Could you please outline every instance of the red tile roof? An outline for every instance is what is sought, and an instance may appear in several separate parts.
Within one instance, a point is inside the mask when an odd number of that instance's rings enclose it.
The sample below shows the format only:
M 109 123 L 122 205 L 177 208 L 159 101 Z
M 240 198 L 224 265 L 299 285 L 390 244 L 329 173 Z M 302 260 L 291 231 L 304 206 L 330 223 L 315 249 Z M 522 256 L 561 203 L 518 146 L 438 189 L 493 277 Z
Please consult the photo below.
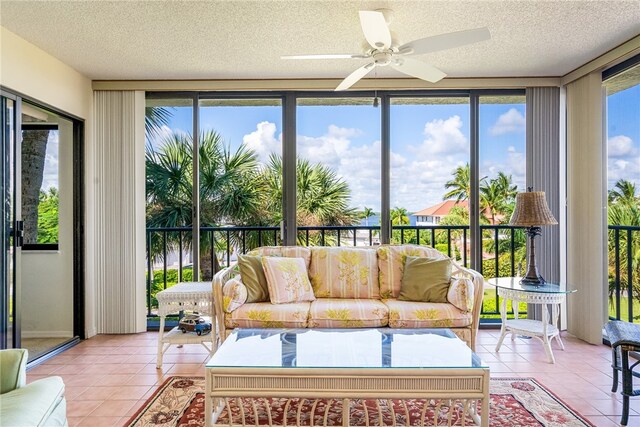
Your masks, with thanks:
M 445 201 L 412 214 L 414 216 L 435 216 L 442 217 L 446 216 L 450 212 L 452 208 L 457 206 L 463 208 L 468 209 L 468 201 L 445 200 Z

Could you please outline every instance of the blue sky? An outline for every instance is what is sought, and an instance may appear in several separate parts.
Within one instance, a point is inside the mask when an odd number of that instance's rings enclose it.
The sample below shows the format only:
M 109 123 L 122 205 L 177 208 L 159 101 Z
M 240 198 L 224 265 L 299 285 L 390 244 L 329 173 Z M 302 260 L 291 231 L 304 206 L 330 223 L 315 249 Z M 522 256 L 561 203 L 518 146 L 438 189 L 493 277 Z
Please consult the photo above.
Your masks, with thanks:
M 426 208 L 440 202 L 445 191 L 444 184 L 455 169 L 469 161 L 469 104 L 463 101 L 459 104 L 406 105 L 394 103 L 391 108 L 391 206 L 405 207 L 411 212 Z M 366 206 L 378 211 L 380 206 L 380 109 L 369 105 L 346 106 L 299 106 L 297 112 L 298 156 L 328 165 L 349 184 L 352 194 L 351 206 L 361 209 Z M 480 156 L 481 176 L 495 177 L 500 170 L 512 176 L 514 182 L 523 192 L 525 175 L 525 104 L 483 104 L 481 97 L 480 116 Z M 234 149 L 243 143 L 255 150 L 262 161 L 266 161 L 270 153 L 281 152 L 282 112 L 280 106 L 242 107 L 217 107 L 201 107 L 200 128 L 217 130 Z M 609 119 L 608 123 L 610 187 L 619 177 L 634 179 L 633 169 L 640 170 L 633 160 L 638 157 L 640 136 L 640 86 L 609 97 Z M 191 108 L 176 108 L 169 128 L 182 131 L 191 130 Z
M 627 179 L 636 183 L 636 188 L 640 188 L 640 84 L 607 97 L 607 123 L 608 153 L 608 189 L 612 188 L 618 179 Z

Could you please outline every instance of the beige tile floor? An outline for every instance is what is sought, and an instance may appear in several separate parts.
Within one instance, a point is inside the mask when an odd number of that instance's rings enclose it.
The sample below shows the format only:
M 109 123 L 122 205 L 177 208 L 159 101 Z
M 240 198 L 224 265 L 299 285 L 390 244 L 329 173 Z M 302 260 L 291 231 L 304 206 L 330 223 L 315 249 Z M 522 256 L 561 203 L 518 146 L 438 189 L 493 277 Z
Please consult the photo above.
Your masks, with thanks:
M 124 424 L 167 377 L 174 375 L 193 375 L 204 376 L 204 363 L 207 358 L 206 350 L 198 345 L 187 345 L 182 348 L 171 347 L 165 355 L 162 371 L 155 368 L 157 333 L 150 332 L 132 335 L 98 335 L 27 371 L 29 381 L 51 375 L 60 375 L 66 384 L 67 412 L 70 426 L 119 426 Z M 566 350 L 561 352 L 554 343 L 555 365 L 547 363 L 541 344 L 538 340 L 517 338 L 513 341 L 506 339 L 499 354 L 494 351 L 498 336 L 497 330 L 480 330 L 476 352 L 490 365 L 492 377 L 534 377 L 597 426 L 602 427 L 619 425 L 622 407 L 620 394 L 611 394 L 612 375 L 610 364 L 610 349 L 603 345 L 591 345 L 563 333 Z M 640 397 L 631 399 L 629 426 L 640 426 Z

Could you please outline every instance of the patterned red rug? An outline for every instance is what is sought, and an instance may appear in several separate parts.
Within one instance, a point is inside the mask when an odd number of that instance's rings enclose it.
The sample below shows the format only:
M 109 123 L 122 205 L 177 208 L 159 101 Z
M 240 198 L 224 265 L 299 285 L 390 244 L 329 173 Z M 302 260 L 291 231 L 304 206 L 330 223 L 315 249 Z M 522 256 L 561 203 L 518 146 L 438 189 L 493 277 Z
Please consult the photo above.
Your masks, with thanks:
M 490 384 L 490 427 L 535 426 L 554 427 L 595 426 L 534 380 L 530 378 L 492 378 Z M 156 426 L 160 425 L 182 427 L 204 425 L 204 377 L 170 377 L 127 423 L 128 427 Z M 242 408 L 235 404 L 230 405 L 233 422 L 241 424 L 240 412 L 245 412 L 247 425 L 255 425 L 254 412 L 258 415 L 259 425 L 269 425 L 269 415 L 274 425 L 281 425 L 286 412 L 287 425 L 295 425 L 296 416 L 301 413 L 302 425 L 309 426 L 312 412 L 315 424 L 322 424 L 325 417 L 329 426 L 342 426 L 342 400 L 322 400 L 315 401 L 307 399 L 253 399 L 255 408 L 250 399 L 243 399 Z M 352 400 L 350 426 L 382 426 L 393 425 L 394 416 L 398 425 L 407 426 L 406 418 L 408 413 L 410 426 L 420 425 L 424 409 L 429 425 L 433 425 L 433 408 L 442 402 L 422 399 L 396 400 L 379 400 L 382 411 L 382 423 L 380 423 L 378 408 L 374 400 Z M 455 404 L 450 408 L 441 409 L 438 425 L 449 425 L 447 420 L 452 419 L 452 425 L 474 425 L 469 416 L 459 416 L 463 413 L 461 404 Z M 219 425 L 229 425 L 228 411 L 224 409 L 218 420 Z

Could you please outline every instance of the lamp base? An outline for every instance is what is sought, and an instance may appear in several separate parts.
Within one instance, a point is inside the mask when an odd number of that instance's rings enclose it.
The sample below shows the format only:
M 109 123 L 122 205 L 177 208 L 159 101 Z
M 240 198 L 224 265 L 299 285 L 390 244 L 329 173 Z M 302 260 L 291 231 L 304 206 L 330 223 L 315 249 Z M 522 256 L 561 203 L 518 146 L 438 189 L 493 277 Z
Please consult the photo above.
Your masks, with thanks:
M 526 285 L 539 286 L 543 285 L 545 281 L 539 273 L 537 267 L 535 256 L 535 237 L 541 234 L 541 230 L 540 227 L 529 227 L 525 230 L 530 240 L 528 259 L 527 266 L 527 272 L 523 278 L 521 279 L 520 283 Z
M 520 280 L 520 283 L 524 285 L 528 285 L 539 286 L 544 285 L 546 282 L 543 278 L 539 276 L 540 277 L 525 277 Z

